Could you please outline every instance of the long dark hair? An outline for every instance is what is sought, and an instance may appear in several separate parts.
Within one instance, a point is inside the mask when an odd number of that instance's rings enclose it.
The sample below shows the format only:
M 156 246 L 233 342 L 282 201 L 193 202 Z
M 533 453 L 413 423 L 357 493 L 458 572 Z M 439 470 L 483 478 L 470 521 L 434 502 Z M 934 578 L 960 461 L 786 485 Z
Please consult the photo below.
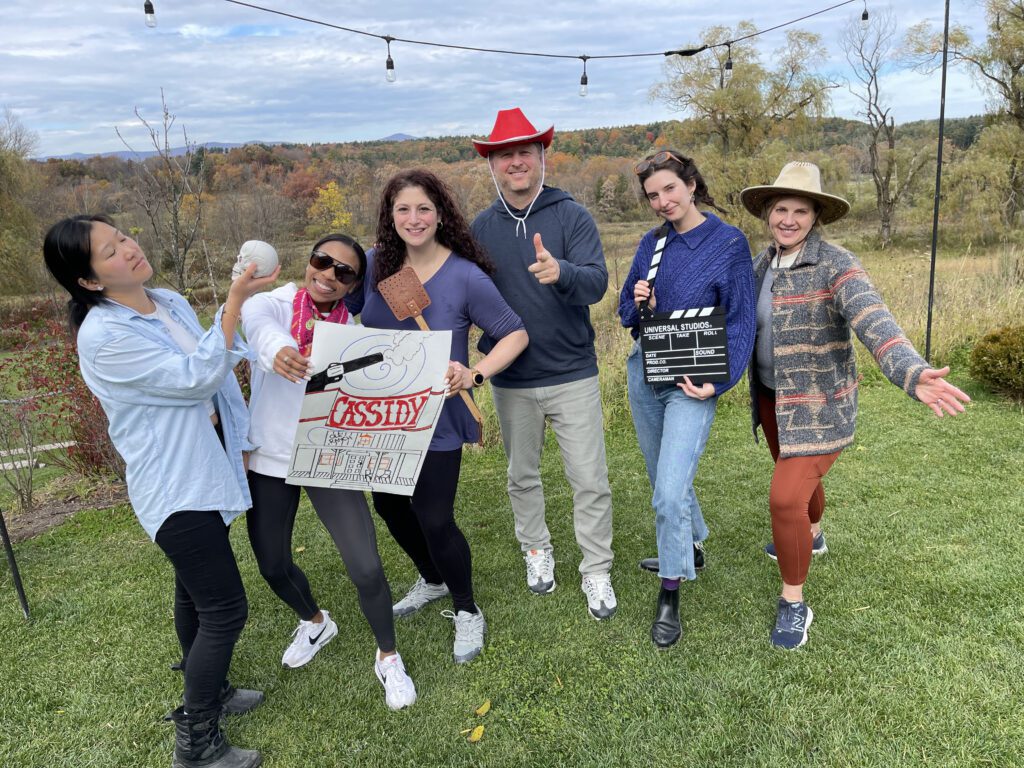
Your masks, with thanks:
M 693 198 L 695 203 L 713 208 L 721 213 L 727 212 L 717 205 L 708 190 L 707 185 L 693 159 L 688 157 L 673 149 L 665 149 L 647 156 L 643 160 L 650 161 L 663 152 L 672 154 L 667 159 L 660 163 L 651 163 L 645 170 L 638 174 L 638 180 L 642 191 L 644 191 L 644 182 L 655 173 L 662 170 L 668 170 L 676 175 L 687 184 L 694 182 L 695 186 Z
M 482 247 L 474 238 L 450 191 L 443 181 L 431 172 L 423 169 L 413 169 L 400 172 L 390 179 L 383 190 L 379 206 L 375 251 L 375 284 L 398 272 L 404 264 L 407 248 L 395 229 L 392 211 L 395 199 L 402 190 L 409 187 L 420 187 L 436 208 L 439 222 L 435 237 L 440 244 L 475 264 L 488 275 L 494 275 L 495 268 Z
M 79 283 L 79 279 L 96 279 L 91 264 L 91 247 L 90 234 L 94 221 L 116 227 L 112 219 L 102 214 L 90 215 L 86 214 L 66 218 L 52 225 L 44 239 L 43 254 L 46 267 L 55 280 L 69 293 L 70 297 L 67 305 L 69 325 L 73 334 L 80 327 L 90 309 L 106 300 L 101 292 L 86 289 Z

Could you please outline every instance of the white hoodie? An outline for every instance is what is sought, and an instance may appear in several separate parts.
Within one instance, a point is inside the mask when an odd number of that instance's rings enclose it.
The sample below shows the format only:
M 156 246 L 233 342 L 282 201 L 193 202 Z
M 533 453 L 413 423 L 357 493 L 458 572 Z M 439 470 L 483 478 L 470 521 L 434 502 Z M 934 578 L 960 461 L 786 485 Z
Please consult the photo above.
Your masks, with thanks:
M 287 346 L 298 350 L 298 345 L 291 333 L 293 302 L 298 289 L 293 282 L 272 291 L 255 295 L 242 305 L 242 323 L 249 347 L 256 355 L 252 370 L 251 380 L 249 441 L 259 447 L 249 456 L 249 469 L 263 475 L 286 478 L 305 389 L 305 381 L 291 382 L 273 371 L 273 361 L 280 349 Z M 354 323 L 350 314 L 348 324 Z

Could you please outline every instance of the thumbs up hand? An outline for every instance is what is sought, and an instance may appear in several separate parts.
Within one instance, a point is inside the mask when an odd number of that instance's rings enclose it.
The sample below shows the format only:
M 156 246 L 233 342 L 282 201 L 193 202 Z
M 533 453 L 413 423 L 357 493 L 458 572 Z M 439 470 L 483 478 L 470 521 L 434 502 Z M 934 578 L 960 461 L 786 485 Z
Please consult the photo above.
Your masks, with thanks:
M 534 275 L 539 283 L 545 285 L 557 282 L 560 275 L 560 268 L 559 263 L 543 245 L 541 234 L 536 232 L 533 239 L 536 253 L 536 261 L 527 268 Z

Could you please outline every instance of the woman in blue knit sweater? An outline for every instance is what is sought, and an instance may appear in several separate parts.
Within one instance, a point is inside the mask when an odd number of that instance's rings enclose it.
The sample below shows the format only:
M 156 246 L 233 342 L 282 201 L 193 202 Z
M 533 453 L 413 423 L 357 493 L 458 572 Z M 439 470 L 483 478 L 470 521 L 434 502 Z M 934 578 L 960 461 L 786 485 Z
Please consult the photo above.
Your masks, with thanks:
M 702 541 L 709 535 L 692 483 L 714 418 L 717 397 L 739 382 L 752 350 L 755 332 L 755 304 L 751 254 L 744 234 L 709 212 L 702 212 L 697 205 L 717 208 L 694 161 L 669 149 L 647 157 L 634 168 L 651 208 L 665 220 L 665 225 L 648 232 L 641 240 L 620 295 L 619 313 L 623 324 L 638 338 L 641 304 L 658 313 L 720 305 L 725 312 L 729 365 L 729 381 L 697 383 L 687 376 L 679 383 L 646 385 L 639 343 L 635 344 L 627 360 L 628 389 L 633 420 L 653 491 L 658 551 L 657 569 L 661 583 L 651 635 L 655 646 L 666 649 L 678 641 L 681 634 L 678 603 L 679 581 L 696 579 L 695 555 L 703 559 Z M 656 243 L 663 236 L 667 237 L 653 288 L 648 278 Z

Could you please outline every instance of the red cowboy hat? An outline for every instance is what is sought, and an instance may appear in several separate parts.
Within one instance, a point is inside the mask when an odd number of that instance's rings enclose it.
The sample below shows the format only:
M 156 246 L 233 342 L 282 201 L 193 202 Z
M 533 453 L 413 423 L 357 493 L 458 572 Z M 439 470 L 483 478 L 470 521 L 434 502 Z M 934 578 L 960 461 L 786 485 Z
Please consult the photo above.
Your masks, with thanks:
M 481 156 L 486 158 L 490 153 L 501 147 L 539 142 L 546 148 L 550 146 L 554 129 L 553 125 L 544 131 L 538 131 L 522 112 L 519 107 L 499 111 L 490 135 L 487 140 L 472 140 L 474 147 Z

